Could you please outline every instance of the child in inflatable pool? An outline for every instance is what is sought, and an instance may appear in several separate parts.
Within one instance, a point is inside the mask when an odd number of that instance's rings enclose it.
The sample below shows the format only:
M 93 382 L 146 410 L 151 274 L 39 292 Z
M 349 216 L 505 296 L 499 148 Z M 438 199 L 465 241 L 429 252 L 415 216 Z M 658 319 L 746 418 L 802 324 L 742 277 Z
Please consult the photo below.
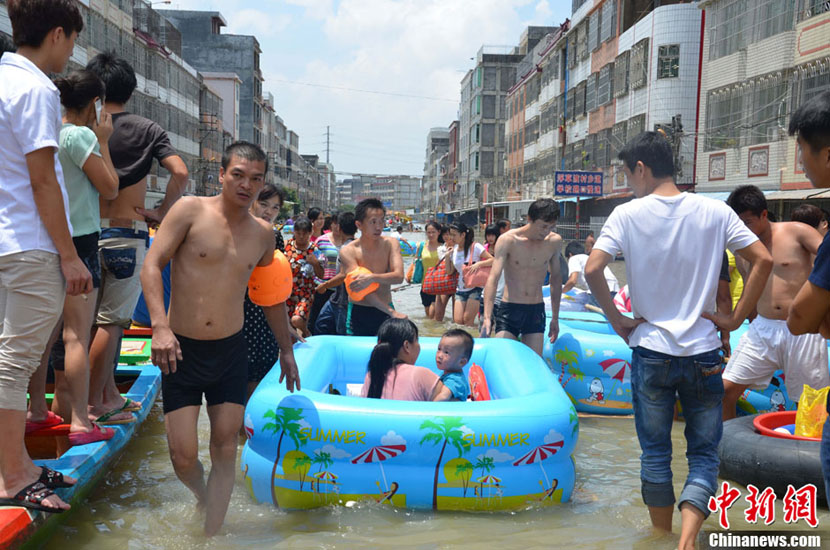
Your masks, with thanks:
M 371 354 L 361 394 L 362 397 L 418 401 L 429 401 L 443 390 L 444 386 L 436 374 L 426 368 L 413 365 L 421 351 L 418 339 L 418 330 L 415 324 L 408 319 L 391 318 L 383 322 L 378 331 L 378 342 Z
M 463 372 L 463 368 L 471 358 L 474 343 L 472 336 L 467 332 L 461 329 L 453 329 L 444 333 L 439 343 L 436 354 L 436 367 L 444 372 L 439 379 L 444 386 L 431 400 L 436 401 L 446 401 L 451 400 L 466 401 L 470 393 L 470 388 L 466 377 Z

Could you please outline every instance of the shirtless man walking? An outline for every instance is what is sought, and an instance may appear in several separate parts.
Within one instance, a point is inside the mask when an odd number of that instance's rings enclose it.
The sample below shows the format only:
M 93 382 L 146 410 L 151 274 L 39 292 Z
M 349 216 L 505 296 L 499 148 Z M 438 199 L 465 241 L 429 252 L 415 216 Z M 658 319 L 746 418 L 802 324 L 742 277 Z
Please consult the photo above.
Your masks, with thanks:
M 771 253 L 773 261 L 773 269 L 756 307 L 758 314 L 734 351 L 723 374 L 724 391 L 723 418 L 727 420 L 736 417 L 736 403 L 746 388 L 766 389 L 775 370 L 783 369 L 789 398 L 797 402 L 805 384 L 817 389 L 830 385 L 826 341 L 818 334 L 792 335 L 785 324 L 792 303 L 811 272 L 815 255 L 822 240 L 817 230 L 803 223 L 793 222 L 771 223 L 767 216 L 767 205 L 763 193 L 756 186 L 744 185 L 732 191 L 727 202 L 751 231 L 755 234 Z
M 249 209 L 261 190 L 267 170 L 266 155 L 257 145 L 237 141 L 224 152 L 220 174 L 222 194 L 212 197 L 186 197 L 174 204 L 164 219 L 147 254 L 141 273 L 141 281 L 153 326 L 152 361 L 162 369 L 163 406 L 169 448 L 174 469 L 179 478 L 196 496 L 199 507 L 206 510 L 204 529 L 208 537 L 216 534 L 222 525 L 233 488 L 239 429 L 242 425 L 247 383 L 247 347 L 243 332 L 243 307 L 246 285 L 255 266 L 266 266 L 272 262 L 275 246 L 272 227 L 250 214 Z M 289 391 L 300 387 L 283 303 L 262 308 L 280 346 L 281 383 L 284 378 Z M 204 392 L 211 429 L 210 441 L 211 471 L 206 484 L 203 467 L 198 458 L 197 423 Z M 172 289 L 169 315 L 165 314 L 161 271 L 172 258 L 171 283 Z
M 346 325 L 348 335 L 376 336 L 379 326 L 390 317 L 406 317 L 396 312 L 392 306 L 391 285 L 401 283 L 404 277 L 403 264 L 398 239 L 382 235 L 386 211 L 381 201 L 375 198 L 362 200 L 355 208 L 355 219 L 357 227 L 361 232 L 360 238 L 355 240 L 341 248 L 340 257 L 343 272 L 347 274 L 359 267 L 364 267 L 373 273 L 357 275 L 349 288 L 353 292 L 359 292 L 373 283 L 379 283 L 379 288 L 367 296 L 358 304 L 349 298 Z
M 484 314 L 481 330 L 481 337 L 488 337 L 494 328 L 496 337 L 502 338 L 519 339 L 541 356 L 543 351 L 546 314 L 543 301 L 542 288 L 546 274 L 550 271 L 550 295 L 552 315 L 548 335 L 551 342 L 555 341 L 559 333 L 558 317 L 561 294 L 561 284 L 552 284 L 561 281 L 559 257 L 562 243 L 562 237 L 553 232 L 559 216 L 559 207 L 553 199 L 543 198 L 531 204 L 528 211 L 528 224 L 504 234 L 496 242 L 494 263 L 484 291 Z M 498 283 L 503 270 L 505 274 L 504 294 L 495 317 L 495 327 L 493 327 L 493 310 Z

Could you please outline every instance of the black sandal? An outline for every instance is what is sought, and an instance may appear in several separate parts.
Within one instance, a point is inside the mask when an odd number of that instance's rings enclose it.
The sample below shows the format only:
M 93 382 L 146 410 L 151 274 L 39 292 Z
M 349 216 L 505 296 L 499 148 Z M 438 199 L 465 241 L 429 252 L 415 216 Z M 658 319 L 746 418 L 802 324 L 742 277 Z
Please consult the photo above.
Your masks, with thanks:
M 56 493 L 39 481 L 37 481 L 25 487 L 13 497 L 9 498 L 0 498 L 0 506 L 7 506 L 22 507 L 34 510 L 52 513 L 63 513 L 65 510 L 61 508 L 42 505 L 42 501 Z
M 41 469 L 41 473 L 38 481 L 44 484 L 48 488 L 52 489 L 61 488 L 67 488 L 74 485 L 65 481 L 62 473 L 43 466 Z

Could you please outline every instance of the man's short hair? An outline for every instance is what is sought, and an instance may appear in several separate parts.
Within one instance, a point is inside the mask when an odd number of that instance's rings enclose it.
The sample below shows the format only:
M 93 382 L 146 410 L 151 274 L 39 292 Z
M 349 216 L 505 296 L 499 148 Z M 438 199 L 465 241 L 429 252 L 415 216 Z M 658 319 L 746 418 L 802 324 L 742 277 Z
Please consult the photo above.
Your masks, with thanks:
M 341 212 L 337 217 L 337 223 L 342 233 L 348 236 L 352 237 L 356 234 L 357 230 L 355 219 L 355 214 L 352 212 Z
M 106 101 L 118 104 L 125 104 L 131 97 L 137 85 L 136 75 L 133 68 L 129 63 L 112 52 L 105 52 L 97 55 L 88 62 L 86 68 L 97 74 L 104 81 L 106 88 Z
M 653 177 L 658 178 L 675 177 L 673 153 L 671 146 L 666 138 L 652 131 L 647 131 L 641 133 L 630 140 L 618 154 L 618 158 L 623 161 L 629 170 L 633 172 L 638 162 L 641 162 L 651 170 Z
M 732 191 L 727 199 L 727 204 L 739 215 L 748 212 L 760 217 L 763 212 L 767 210 L 767 203 L 763 192 L 757 187 L 753 185 L 744 185 L 738 187 Z
M 555 200 L 551 198 L 540 198 L 533 202 L 528 209 L 528 218 L 530 222 L 541 220 L 546 223 L 554 222 L 558 220 L 560 213 L 559 207 Z
M 39 48 L 43 43 L 47 35 L 54 29 L 59 27 L 63 29 L 68 38 L 74 32 L 80 33 L 84 27 L 84 21 L 79 9 L 77 0 L 8 0 L 7 5 L 7 10 L 12 27 L 14 44 L 18 47 L 25 46 Z
M 367 198 L 358 203 L 355 209 L 355 215 L 356 221 L 363 222 L 368 214 L 368 210 L 373 209 L 379 209 L 383 211 L 384 215 L 387 213 L 382 201 L 376 198 Z
M 819 208 L 817 206 L 805 203 L 800 205 L 792 211 L 791 216 L 792 221 L 804 223 L 817 229 L 824 218 L 824 212 Z
M 306 216 L 301 216 L 294 220 L 293 229 L 295 233 L 299 231 L 304 232 L 311 232 L 312 228 L 312 223 Z
M 441 338 L 458 338 L 462 339 L 464 348 L 463 355 L 465 357 L 469 360 L 471 358 L 474 345 L 474 341 L 471 335 L 467 331 L 460 329 L 451 329 L 444 333 Z
M 568 258 L 575 255 L 581 254 L 585 254 L 585 248 L 583 244 L 578 241 L 572 241 L 565 247 L 565 257 Z
M 814 154 L 826 147 L 830 147 L 830 89 L 817 95 L 800 106 L 791 117 L 788 130 L 790 135 L 798 134 L 801 139 L 808 144 Z
M 226 171 L 233 156 L 255 162 L 264 162 L 266 174 L 268 170 L 268 161 L 267 156 L 261 147 L 252 143 L 243 141 L 238 141 L 233 143 L 225 149 L 221 161 L 221 167 Z

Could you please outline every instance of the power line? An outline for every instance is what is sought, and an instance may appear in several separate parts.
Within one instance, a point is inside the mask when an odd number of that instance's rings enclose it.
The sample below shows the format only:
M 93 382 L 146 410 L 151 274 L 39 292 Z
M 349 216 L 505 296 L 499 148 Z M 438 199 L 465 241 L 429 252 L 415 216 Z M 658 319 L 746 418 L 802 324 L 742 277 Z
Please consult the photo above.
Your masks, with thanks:
M 347 87 L 297 81 L 278 79 L 268 79 L 272 81 L 290 84 L 329 89 L 361 93 L 407 98 L 457 103 L 458 99 L 452 99 L 401 93 L 376 90 L 359 89 Z

